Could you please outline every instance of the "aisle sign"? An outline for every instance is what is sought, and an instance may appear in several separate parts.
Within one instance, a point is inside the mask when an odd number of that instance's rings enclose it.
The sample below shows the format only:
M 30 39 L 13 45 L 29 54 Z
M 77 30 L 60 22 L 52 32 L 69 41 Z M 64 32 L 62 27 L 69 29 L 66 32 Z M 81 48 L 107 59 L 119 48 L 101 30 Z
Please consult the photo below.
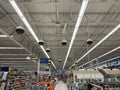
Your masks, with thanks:
M 8 72 L 9 71 L 9 67 L 0 67 L 0 71 Z
M 41 58 L 40 61 L 40 63 L 44 64 L 43 63 L 45 64 L 50 63 L 49 60 L 49 58 Z

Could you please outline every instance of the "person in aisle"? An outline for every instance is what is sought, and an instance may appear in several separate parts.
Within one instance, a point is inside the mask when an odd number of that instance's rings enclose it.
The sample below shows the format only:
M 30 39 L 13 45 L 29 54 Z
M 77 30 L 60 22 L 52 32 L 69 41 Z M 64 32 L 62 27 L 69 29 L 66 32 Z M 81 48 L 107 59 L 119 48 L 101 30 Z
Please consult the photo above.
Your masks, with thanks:
M 72 82 L 71 86 L 71 90 L 76 90 L 76 84 L 73 80 Z
M 93 86 L 90 84 L 94 82 L 89 82 L 87 86 L 88 88 L 88 90 L 92 90 Z
M 54 90 L 68 90 L 67 84 L 63 82 L 63 75 L 59 74 L 61 75 L 58 75 L 58 81 L 56 85 L 55 86 Z

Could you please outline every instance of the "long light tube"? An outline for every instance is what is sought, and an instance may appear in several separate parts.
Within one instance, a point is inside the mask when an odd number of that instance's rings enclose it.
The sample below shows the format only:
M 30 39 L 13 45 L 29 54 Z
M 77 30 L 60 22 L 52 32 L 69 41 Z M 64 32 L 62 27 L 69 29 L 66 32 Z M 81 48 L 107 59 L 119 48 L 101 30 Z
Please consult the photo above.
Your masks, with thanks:
M 6 35 L 0 35 L 0 38 L 4 38 L 8 36 Z
M 87 62 L 84 64 L 78 67 L 78 68 L 82 67 L 82 66 L 94 61 L 98 58 L 98 59 L 103 57 L 119 49 L 120 49 L 120 46 L 117 47 L 113 49 L 108 52 L 106 52 L 106 53 L 101 55 L 98 57 L 93 59 L 88 62 Z
M 41 48 L 47 57 L 47 58 L 51 58 L 50 57 L 42 45 L 40 45 Z
M 51 62 L 52 64 L 55 69 L 56 69 L 56 67 L 54 63 L 53 62 L 52 60 Z
M 81 8 L 79 12 L 78 18 L 76 23 L 72 37 L 69 47 L 69 49 L 68 49 L 66 57 L 63 65 L 63 70 L 65 66 L 70 52 L 74 41 L 78 30 L 81 23 L 83 17 L 88 4 L 89 0 L 83 0 Z
M 104 61 L 98 64 L 101 65 L 110 61 L 114 60 L 118 58 L 120 58 L 120 56 L 119 56 L 112 58 Z M 85 67 L 88 68 L 90 67 Z
M 120 46 L 116 47 L 118 48 L 115 48 L 108 52 L 104 54 L 99 56 L 98 58 L 104 57 L 105 56 L 119 49 L 120 49 Z
M 23 49 L 25 48 L 19 47 L 0 47 L 0 49 Z
M 118 30 L 119 30 L 120 26 L 120 24 L 119 24 L 109 33 L 101 40 L 94 46 L 86 53 L 79 59 L 75 62 L 78 63 L 80 61 L 91 52 L 98 46 L 103 42 L 115 32 Z M 116 50 L 120 48 L 120 46 L 116 48 L 98 57 L 99 58 L 100 58 L 110 53 L 111 53 Z M 80 66 L 80 67 L 84 65 L 90 63 L 88 62 L 84 64 Z M 70 69 L 73 65 L 72 65 L 68 68 Z M 96 58 L 94 59 L 93 60 L 93 61 L 97 59 Z M 91 61 L 90 60 L 90 62 L 91 62 Z
M 51 59 L 50 58 L 48 54 L 45 50 L 43 46 L 40 46 L 45 54 L 46 54 L 47 58 Z M 56 67 L 54 63 L 53 62 L 52 60 L 51 63 L 56 70 Z
M 23 14 L 16 3 L 15 0 L 9 0 L 10 3 L 14 9 L 17 13 L 18 15 L 21 19 L 29 31 L 37 42 L 38 44 L 39 40 L 37 36 L 30 25 L 27 20 L 24 16 Z M 50 58 L 46 51 L 45 50 L 43 46 L 40 46 L 43 51 L 48 58 Z
M 37 36 L 30 25 L 27 20 L 24 16 L 23 14 L 16 3 L 15 0 L 9 0 L 10 3 L 14 9 L 17 13 L 20 18 L 23 22 L 32 35 L 37 42 L 39 42 L 39 40 Z
M 33 54 L 0 54 L 0 56 L 31 56 Z
M 102 39 L 95 45 L 86 53 L 80 58 L 75 62 L 78 63 L 80 61 L 91 52 L 98 46 L 108 38 L 115 32 L 118 30 L 119 30 L 120 26 L 120 24 L 118 25 L 109 33 Z
M 19 60 L 20 59 L 27 59 L 25 58 L 0 58 L 1 59 L 14 59 L 12 60 L 17 59 Z M 36 58 L 31 58 L 34 59 L 38 59 Z
M 119 58 L 120 58 L 120 56 L 118 56 L 113 58 L 112 58 L 104 61 L 100 63 L 100 65 L 113 60 Z

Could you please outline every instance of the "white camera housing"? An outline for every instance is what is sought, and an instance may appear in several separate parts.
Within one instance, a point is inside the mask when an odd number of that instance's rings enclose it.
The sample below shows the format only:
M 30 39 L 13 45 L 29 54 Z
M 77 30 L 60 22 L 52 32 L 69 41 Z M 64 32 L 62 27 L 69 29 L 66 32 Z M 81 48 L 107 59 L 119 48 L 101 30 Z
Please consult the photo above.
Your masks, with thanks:
M 18 34 L 22 34 L 26 31 L 25 30 L 22 26 L 17 26 L 16 29 L 16 33 Z
M 46 52 L 50 52 L 51 51 L 50 48 L 46 48 Z
M 68 41 L 67 43 L 67 40 L 62 40 L 61 43 L 63 46 L 67 45 Z
M 88 39 L 87 42 L 88 45 L 90 45 L 94 42 L 93 41 L 92 39 Z
M 28 57 L 27 55 L 26 60 L 31 60 L 32 59 L 29 55 Z
M 39 45 L 44 45 L 44 41 L 42 39 L 39 41 Z

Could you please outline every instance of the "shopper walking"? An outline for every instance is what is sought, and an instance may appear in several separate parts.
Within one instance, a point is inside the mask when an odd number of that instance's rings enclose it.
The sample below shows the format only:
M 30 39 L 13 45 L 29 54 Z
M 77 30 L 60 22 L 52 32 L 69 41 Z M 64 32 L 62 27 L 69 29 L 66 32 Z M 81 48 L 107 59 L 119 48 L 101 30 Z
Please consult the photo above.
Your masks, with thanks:
M 68 90 L 67 84 L 63 82 L 63 76 L 62 75 L 58 75 L 58 81 L 56 85 L 55 86 L 54 90 Z
M 76 84 L 73 80 L 72 82 L 71 87 L 72 90 L 76 90 Z

